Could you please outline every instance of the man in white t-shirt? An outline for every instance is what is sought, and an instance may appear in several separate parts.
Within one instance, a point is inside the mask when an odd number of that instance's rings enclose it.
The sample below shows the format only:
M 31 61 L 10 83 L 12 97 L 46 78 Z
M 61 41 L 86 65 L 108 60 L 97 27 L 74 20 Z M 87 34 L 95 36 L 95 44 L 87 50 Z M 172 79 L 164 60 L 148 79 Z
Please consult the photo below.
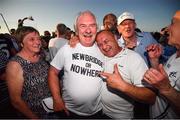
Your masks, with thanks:
M 69 40 L 65 39 L 66 31 L 67 27 L 62 23 L 61 23 L 57 25 L 56 28 L 56 33 L 57 37 L 55 38 L 50 39 L 48 46 L 50 57 L 50 61 L 52 61 L 52 60 L 55 56 L 59 49 L 67 43 L 68 41 Z
M 101 110 L 102 108 L 100 102 L 101 97 L 102 81 L 99 76 L 99 72 L 103 70 L 103 64 L 104 56 L 100 51 L 95 43 L 95 38 L 97 31 L 97 25 L 95 16 L 89 11 L 84 11 L 79 14 L 75 22 L 76 33 L 79 37 L 80 44 L 79 42 L 74 49 L 67 45 L 63 46 L 58 52 L 54 58 L 51 63 L 51 67 L 50 67 L 48 80 L 53 99 L 54 111 L 59 111 L 63 118 L 101 118 Z M 64 68 L 64 74 L 61 86 L 59 85 L 58 72 Z
M 179 104 L 180 98 L 180 10 L 178 10 L 173 17 L 172 22 L 169 28 L 169 37 L 168 44 L 176 47 L 177 49 L 176 53 L 171 56 L 165 65 L 159 64 L 159 58 L 162 53 L 162 49 L 160 46 L 156 45 L 152 45 L 147 48 L 148 53 L 152 67 L 153 67 L 146 71 L 144 78 L 148 83 L 154 86 L 157 90 L 157 95 L 155 104 L 152 105 L 150 110 L 151 114 L 151 118 L 158 119 L 179 119 L 180 117 L 180 102 Z
M 142 81 L 144 73 L 148 68 L 145 62 L 141 56 L 137 53 L 133 51 L 126 48 L 123 48 L 119 46 L 116 39 L 113 34 L 109 31 L 103 30 L 99 32 L 98 32 L 96 37 L 96 41 L 98 46 L 103 54 L 107 57 L 105 57 L 104 69 L 105 71 L 101 73 L 101 77 L 102 76 L 106 77 L 106 82 L 103 83 L 103 87 L 101 97 L 102 95 L 102 99 L 103 111 L 104 113 L 111 118 L 116 119 L 132 119 L 133 117 L 133 110 L 134 106 L 133 104 L 135 100 L 142 102 L 152 104 L 155 100 L 155 96 L 154 92 L 149 89 L 151 87 L 146 84 L 147 83 L 142 83 Z

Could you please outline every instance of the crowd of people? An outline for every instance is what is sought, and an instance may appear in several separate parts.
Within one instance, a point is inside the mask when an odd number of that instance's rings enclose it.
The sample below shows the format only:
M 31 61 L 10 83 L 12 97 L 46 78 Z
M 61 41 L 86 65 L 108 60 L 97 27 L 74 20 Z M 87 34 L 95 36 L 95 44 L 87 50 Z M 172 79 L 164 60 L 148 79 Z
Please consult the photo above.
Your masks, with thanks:
M 180 118 L 180 106 L 178 102 L 180 99 L 180 59 L 180 10 L 176 11 L 172 19 L 172 23 L 168 26 L 162 29 L 160 33 L 151 33 L 141 31 L 137 26 L 135 16 L 129 12 L 124 12 L 118 17 L 112 13 L 106 14 L 103 19 L 103 27 L 98 32 L 98 27 L 96 17 L 92 12 L 87 10 L 79 13 L 76 18 L 74 25 L 74 31 L 61 22 L 57 24 L 55 30 L 52 34 L 46 29 L 42 37 L 37 30 L 30 26 L 23 26 L 23 20 L 18 20 L 18 29 L 12 29 L 10 34 L 5 33 L 0 35 L 0 118 L 18 118 L 41 119 L 132 119 L 137 118 L 154 119 L 175 119 Z

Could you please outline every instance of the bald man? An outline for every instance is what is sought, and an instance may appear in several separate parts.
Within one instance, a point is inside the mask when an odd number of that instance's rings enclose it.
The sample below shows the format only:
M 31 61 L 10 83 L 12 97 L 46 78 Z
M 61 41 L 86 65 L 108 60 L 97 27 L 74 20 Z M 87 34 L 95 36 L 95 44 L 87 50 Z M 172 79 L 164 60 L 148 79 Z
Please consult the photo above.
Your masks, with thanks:
M 149 46 L 147 49 L 148 53 L 151 63 L 154 68 L 151 68 L 145 72 L 144 78 L 146 81 L 157 89 L 157 96 L 155 104 L 151 107 L 151 117 L 155 119 L 175 119 L 180 118 L 180 103 L 179 105 L 180 97 L 180 10 L 178 10 L 173 17 L 171 25 L 169 27 L 169 37 L 168 44 L 176 47 L 177 48 L 177 52 L 171 56 L 167 62 L 163 67 L 163 65 L 158 63 L 158 59 L 162 52 L 162 50 L 159 46 L 155 45 Z
M 150 90 L 148 85 L 142 82 L 143 76 L 145 72 L 148 68 L 143 58 L 137 53 L 133 51 L 126 48 L 123 48 L 118 45 L 116 37 L 111 32 L 106 30 L 101 30 L 103 31 L 98 32 L 96 36 L 96 41 L 98 46 L 101 51 L 106 57 L 105 56 L 104 68 L 104 72 L 101 73 L 101 77 L 102 76 L 106 77 L 106 82 L 103 83 L 103 85 L 101 95 L 101 100 L 104 114 L 113 119 L 131 119 L 133 118 L 133 114 L 134 102 L 137 101 L 149 104 L 153 104 L 155 102 L 155 98 L 156 96 L 154 92 Z

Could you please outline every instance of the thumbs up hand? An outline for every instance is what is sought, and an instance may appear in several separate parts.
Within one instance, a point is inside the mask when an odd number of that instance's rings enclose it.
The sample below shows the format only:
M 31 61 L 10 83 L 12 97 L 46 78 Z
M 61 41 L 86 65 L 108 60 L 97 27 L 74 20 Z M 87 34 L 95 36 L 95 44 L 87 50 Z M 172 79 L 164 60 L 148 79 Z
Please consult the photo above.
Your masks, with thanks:
M 112 87 L 110 88 L 118 89 L 122 91 L 123 91 L 123 90 L 125 87 L 126 82 L 124 81 L 120 73 L 119 72 L 117 64 L 115 64 L 114 67 L 114 72 L 112 73 L 101 72 L 100 75 L 106 77 L 107 86 Z

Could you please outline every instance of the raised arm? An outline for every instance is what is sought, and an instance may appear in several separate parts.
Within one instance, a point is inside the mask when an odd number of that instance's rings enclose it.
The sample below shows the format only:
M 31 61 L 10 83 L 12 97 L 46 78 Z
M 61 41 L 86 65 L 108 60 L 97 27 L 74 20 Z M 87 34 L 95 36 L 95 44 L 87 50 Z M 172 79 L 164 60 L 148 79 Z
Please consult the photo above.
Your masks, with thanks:
M 22 68 L 21 67 L 17 62 L 10 62 L 7 64 L 6 73 L 6 78 L 9 92 L 11 101 L 13 106 L 19 111 L 25 115 L 26 117 L 31 118 L 33 119 L 38 118 L 28 106 L 26 102 L 22 99 L 21 95 L 24 81 Z
M 151 66 L 152 67 L 156 69 L 158 68 L 159 62 L 159 57 L 161 56 L 163 49 L 162 51 L 162 46 L 161 46 L 158 44 L 152 44 L 150 45 L 146 48 L 146 49 L 148 53 L 149 58 Z

